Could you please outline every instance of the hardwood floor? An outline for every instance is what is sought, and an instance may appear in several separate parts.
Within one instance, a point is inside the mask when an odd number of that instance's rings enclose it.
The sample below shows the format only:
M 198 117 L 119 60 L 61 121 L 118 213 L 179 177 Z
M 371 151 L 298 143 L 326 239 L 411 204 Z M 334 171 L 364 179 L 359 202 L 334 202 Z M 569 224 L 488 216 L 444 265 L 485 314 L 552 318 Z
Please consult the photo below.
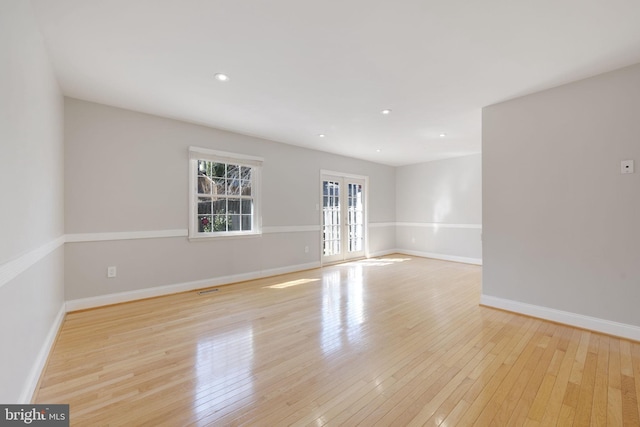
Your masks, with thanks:
M 286 425 L 405 426 L 433 425 L 448 426 L 492 425 L 499 426 L 619 426 L 639 426 L 640 344 L 479 306 L 481 268 L 476 266 L 396 255 L 226 286 L 206 295 L 191 292 L 68 314 L 38 389 L 35 403 L 70 403 L 72 425 L 150 426 L 217 425 L 280 426 Z

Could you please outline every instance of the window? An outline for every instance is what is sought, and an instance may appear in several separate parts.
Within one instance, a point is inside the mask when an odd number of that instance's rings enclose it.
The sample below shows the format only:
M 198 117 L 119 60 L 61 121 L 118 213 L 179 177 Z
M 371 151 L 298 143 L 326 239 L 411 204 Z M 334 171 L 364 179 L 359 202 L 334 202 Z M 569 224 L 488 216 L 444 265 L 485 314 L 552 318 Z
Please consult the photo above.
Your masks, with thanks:
M 260 234 L 259 188 L 262 159 L 243 155 L 221 152 L 202 148 L 190 147 L 190 221 L 189 234 L 191 238 L 222 236 Z

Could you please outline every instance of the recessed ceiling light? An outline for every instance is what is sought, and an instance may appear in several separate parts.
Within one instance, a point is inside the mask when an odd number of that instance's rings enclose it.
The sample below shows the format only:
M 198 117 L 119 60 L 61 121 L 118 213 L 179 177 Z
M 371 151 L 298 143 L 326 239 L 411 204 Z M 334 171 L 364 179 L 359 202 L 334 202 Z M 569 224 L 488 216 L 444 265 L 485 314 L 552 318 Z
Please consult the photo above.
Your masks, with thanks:
M 318 137 L 323 138 L 325 138 L 326 135 L 324 134 L 318 134 Z
M 386 115 L 390 114 L 392 110 L 390 109 L 385 109 L 381 111 L 381 114 Z
M 376 153 L 377 151 L 378 153 L 382 151 L 381 149 L 376 149 Z
M 215 78 L 219 81 L 225 82 L 229 80 L 229 76 L 225 74 L 221 73 L 218 73 L 214 75 L 214 79 Z
M 440 136 L 442 138 L 443 138 L 447 136 L 446 133 L 440 133 L 439 137 Z

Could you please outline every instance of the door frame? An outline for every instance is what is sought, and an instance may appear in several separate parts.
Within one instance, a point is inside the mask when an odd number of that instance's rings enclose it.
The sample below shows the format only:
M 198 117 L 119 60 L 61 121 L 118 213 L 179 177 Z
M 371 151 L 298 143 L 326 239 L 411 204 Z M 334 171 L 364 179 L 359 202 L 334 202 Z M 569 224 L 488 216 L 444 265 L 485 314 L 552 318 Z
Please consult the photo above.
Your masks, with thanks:
M 320 249 L 320 263 L 323 265 L 338 263 L 362 257 L 347 258 L 346 248 L 342 249 L 342 258 L 327 261 L 325 258 L 323 248 L 323 182 L 326 178 L 340 178 L 342 181 L 352 179 L 364 181 L 364 216 L 363 220 L 364 224 L 364 234 L 363 251 L 365 259 L 369 257 L 369 232 L 368 227 L 369 187 L 369 177 L 367 176 L 321 169 L 319 177 L 319 188 L 320 200 L 318 213 L 320 228 L 320 237 L 319 241 Z M 343 198 L 341 193 L 341 199 Z

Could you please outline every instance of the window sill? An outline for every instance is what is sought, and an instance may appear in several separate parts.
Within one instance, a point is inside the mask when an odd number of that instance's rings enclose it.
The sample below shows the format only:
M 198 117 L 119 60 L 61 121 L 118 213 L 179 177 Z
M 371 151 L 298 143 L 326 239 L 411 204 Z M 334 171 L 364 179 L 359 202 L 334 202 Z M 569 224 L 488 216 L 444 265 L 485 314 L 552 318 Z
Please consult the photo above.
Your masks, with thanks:
M 230 232 L 211 234 L 203 233 L 189 234 L 189 241 L 207 241 L 221 239 L 249 238 L 261 237 L 262 233 L 259 231 L 248 233 L 244 232 L 240 233 Z

